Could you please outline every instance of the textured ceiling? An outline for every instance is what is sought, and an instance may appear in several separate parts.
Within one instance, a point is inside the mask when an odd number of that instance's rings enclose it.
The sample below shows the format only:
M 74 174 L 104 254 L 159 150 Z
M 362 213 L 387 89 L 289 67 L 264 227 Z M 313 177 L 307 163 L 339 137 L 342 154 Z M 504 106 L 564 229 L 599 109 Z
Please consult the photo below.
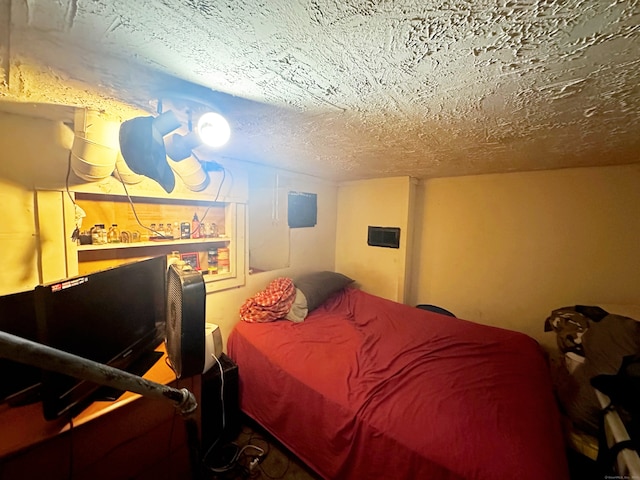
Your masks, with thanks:
M 406 175 L 423 178 L 471 174 L 640 162 L 640 7 L 637 0 L 354 0 L 273 0 L 200 1 L 196 0 L 117 1 L 97 0 L 0 0 L 0 66 L 4 82 L 0 94 L 5 100 L 111 109 L 112 98 L 148 110 L 162 90 L 189 89 L 218 103 L 234 124 L 233 142 L 217 155 L 273 165 L 337 180 Z M 127 109 L 115 109 L 115 114 L 126 118 Z

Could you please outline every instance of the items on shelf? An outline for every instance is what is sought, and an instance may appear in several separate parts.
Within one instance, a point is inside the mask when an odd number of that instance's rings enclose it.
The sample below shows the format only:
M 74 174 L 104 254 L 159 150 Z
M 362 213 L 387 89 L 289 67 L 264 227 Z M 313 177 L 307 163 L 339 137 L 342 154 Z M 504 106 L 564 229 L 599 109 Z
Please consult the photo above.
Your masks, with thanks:
M 208 250 L 208 274 L 214 275 L 218 273 L 218 248 L 213 248 Z
M 221 236 L 216 222 L 201 222 L 195 212 L 192 221 L 174 222 L 167 221 L 160 223 L 153 222 L 141 232 L 135 229 L 121 229 L 117 223 L 112 223 L 111 227 L 107 230 L 104 223 L 95 224 L 89 231 L 80 231 L 79 240 L 81 245 L 99 245 L 117 243 L 130 243 L 152 241 L 162 241 L 180 239 L 196 239 L 217 238 Z
M 107 231 L 104 224 L 96 224 L 91 228 L 90 232 L 91 244 L 107 244 Z
M 218 273 L 222 274 L 230 272 L 230 263 L 229 248 L 225 247 L 222 247 L 217 249 L 218 256 L 217 260 L 218 262 L 217 267 L 218 265 Z
M 194 212 L 194 214 L 191 225 L 191 238 L 192 238 L 196 239 L 201 237 L 201 232 L 200 230 L 201 226 L 197 213 Z
M 181 234 L 180 238 L 184 239 L 188 239 L 191 238 L 191 226 L 189 222 L 182 222 L 180 228 Z
M 107 234 L 107 242 L 110 243 L 120 243 L 121 241 L 121 235 L 117 225 L 116 223 L 112 224 Z
M 201 229 L 204 237 L 207 238 L 214 238 L 218 237 L 219 233 L 218 232 L 218 228 L 216 224 L 216 223 L 211 222 L 213 223 L 201 223 Z

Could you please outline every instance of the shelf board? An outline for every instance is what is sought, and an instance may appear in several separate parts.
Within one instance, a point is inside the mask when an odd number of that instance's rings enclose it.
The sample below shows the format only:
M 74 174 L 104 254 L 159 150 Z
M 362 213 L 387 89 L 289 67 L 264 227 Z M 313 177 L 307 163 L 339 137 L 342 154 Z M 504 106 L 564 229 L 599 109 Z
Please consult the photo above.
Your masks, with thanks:
M 216 237 L 214 238 L 188 239 L 181 239 L 154 241 L 137 242 L 127 243 L 112 243 L 96 245 L 92 244 L 84 245 L 77 245 L 77 252 L 88 251 L 94 251 L 120 249 L 139 248 L 147 248 L 160 247 L 170 245 L 199 245 L 211 243 L 222 243 L 231 241 L 231 237 Z

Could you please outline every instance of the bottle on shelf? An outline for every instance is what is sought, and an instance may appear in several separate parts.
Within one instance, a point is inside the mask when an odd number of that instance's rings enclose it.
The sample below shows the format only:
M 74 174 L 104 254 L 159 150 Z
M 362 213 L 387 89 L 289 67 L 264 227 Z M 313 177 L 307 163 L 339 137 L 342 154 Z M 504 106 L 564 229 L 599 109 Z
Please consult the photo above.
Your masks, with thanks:
M 173 239 L 173 230 L 171 222 L 167 222 L 164 231 L 165 237 L 168 239 Z
M 120 232 L 118 228 L 117 224 L 112 224 L 108 232 L 107 237 L 107 242 L 110 243 L 120 243 Z
M 213 222 L 209 223 L 201 223 L 201 229 L 203 230 L 204 236 L 204 237 L 209 238 L 214 238 L 218 236 L 218 234 L 217 225 Z
M 200 226 L 200 222 L 198 218 L 197 213 L 194 213 L 191 226 L 191 238 L 198 239 L 196 238 L 201 238 Z
M 104 224 L 97 224 L 91 229 L 92 240 L 92 244 L 96 244 L 101 245 L 107 243 L 107 231 Z
M 90 230 L 91 240 L 91 244 L 100 244 L 100 233 L 99 224 L 95 224 Z

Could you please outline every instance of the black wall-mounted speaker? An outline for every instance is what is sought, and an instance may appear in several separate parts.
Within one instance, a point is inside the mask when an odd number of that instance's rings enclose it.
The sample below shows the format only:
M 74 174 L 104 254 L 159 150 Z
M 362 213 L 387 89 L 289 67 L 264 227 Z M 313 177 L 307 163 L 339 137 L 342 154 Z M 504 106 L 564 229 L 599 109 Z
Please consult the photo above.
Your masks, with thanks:
M 202 373 L 205 361 L 205 314 L 206 294 L 204 281 L 200 272 L 175 265 L 171 265 L 167 272 L 167 309 L 166 336 L 165 340 L 167 353 L 170 363 L 178 378 L 188 377 Z

